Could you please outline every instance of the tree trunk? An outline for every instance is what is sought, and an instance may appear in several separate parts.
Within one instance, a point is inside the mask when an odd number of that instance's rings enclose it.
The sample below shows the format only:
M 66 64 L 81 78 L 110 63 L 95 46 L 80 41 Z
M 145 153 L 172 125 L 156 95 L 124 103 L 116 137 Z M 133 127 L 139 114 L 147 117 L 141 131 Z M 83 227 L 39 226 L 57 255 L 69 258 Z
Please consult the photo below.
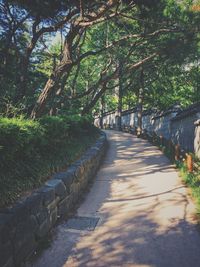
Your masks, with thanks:
M 119 85 L 117 89 L 118 102 L 116 121 L 116 129 L 119 131 L 123 130 L 122 129 L 121 117 L 122 111 L 122 103 L 123 93 L 122 76 L 122 63 L 119 59 L 119 64 L 118 77 Z
M 22 55 L 20 63 L 20 74 L 18 82 L 17 91 L 15 97 L 15 102 L 17 102 L 21 100 L 26 94 L 27 90 L 28 75 L 28 71 L 30 60 L 31 55 L 41 35 L 39 32 L 36 32 L 36 29 L 40 22 L 41 21 L 39 17 L 37 17 L 32 26 L 32 30 L 33 34 L 32 38 L 26 49 L 24 54 Z
M 106 96 L 102 95 L 101 100 L 101 110 L 100 125 L 100 126 L 102 130 L 104 126 L 103 123 L 103 115 L 105 111 L 105 97 Z
M 107 89 L 107 82 L 103 82 L 105 83 L 103 84 L 101 89 L 100 90 L 93 98 L 83 109 L 81 113 L 82 116 L 89 114 L 90 110 L 94 107 L 97 102 L 105 92 Z
M 63 52 L 62 59 L 61 61 L 51 75 L 46 84 L 38 99 L 36 104 L 33 109 L 31 114 L 31 118 L 35 119 L 43 115 L 45 111 L 46 105 L 48 101 L 51 97 L 54 98 L 58 88 L 56 88 L 63 74 L 66 73 L 70 72 L 73 65 L 72 58 L 72 44 L 74 39 L 78 33 L 79 29 L 78 27 L 76 28 L 72 28 L 66 37 Z
M 27 88 L 28 75 L 28 71 L 29 61 L 30 55 L 27 55 L 21 59 L 20 67 L 20 71 L 19 78 L 17 84 L 18 82 L 17 90 L 14 101 L 16 103 L 20 101 L 26 94 Z
M 137 136 L 140 137 L 142 133 L 142 118 L 143 106 L 144 90 L 144 72 L 143 67 L 142 65 L 140 76 L 140 87 L 138 95 L 138 123 L 137 132 Z
M 43 90 L 38 99 L 36 104 L 33 109 L 31 113 L 31 118 L 34 119 L 39 117 L 44 114 L 45 109 L 47 101 L 49 100 L 52 95 L 53 98 L 53 92 L 56 91 L 55 88 L 58 83 L 59 79 L 60 79 L 61 73 L 60 74 L 56 74 L 56 71 L 47 82 Z

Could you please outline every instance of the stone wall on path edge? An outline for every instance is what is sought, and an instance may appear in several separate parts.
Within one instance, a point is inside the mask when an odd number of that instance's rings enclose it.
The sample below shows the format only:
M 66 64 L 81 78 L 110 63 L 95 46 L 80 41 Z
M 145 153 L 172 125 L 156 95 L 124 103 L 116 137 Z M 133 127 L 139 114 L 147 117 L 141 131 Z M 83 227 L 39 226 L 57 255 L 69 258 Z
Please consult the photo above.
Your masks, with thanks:
M 178 106 L 172 107 L 165 111 L 161 111 L 157 112 L 154 110 L 147 110 L 143 112 L 142 121 L 142 129 L 150 134 L 155 133 L 160 136 L 164 137 L 165 139 L 170 140 L 175 144 L 179 144 L 181 148 L 188 152 L 194 152 L 200 159 L 200 136 L 199 132 L 200 127 L 199 124 L 196 124 L 196 121 L 200 120 L 200 103 L 195 103 L 184 109 L 182 109 Z M 122 129 L 126 128 L 135 133 L 138 126 L 138 122 L 137 118 L 138 114 L 137 107 L 129 110 L 123 111 L 121 117 L 121 124 Z M 104 128 L 117 129 L 116 124 L 117 123 L 116 116 L 116 111 L 111 111 L 103 114 L 102 118 L 100 117 L 95 118 L 94 124 L 98 127 L 100 127 L 100 121 L 102 121 Z
M 86 153 L 77 161 L 69 167 L 66 171 L 55 174 L 52 178 L 46 182 L 44 186 L 35 191 L 28 197 L 17 202 L 13 207 L 0 210 L 0 267 L 15 267 L 20 266 L 25 259 L 34 252 L 37 247 L 39 242 L 49 233 L 50 229 L 54 226 L 58 219 L 67 216 L 67 215 L 77 201 L 83 191 L 87 186 L 89 181 L 94 178 L 101 161 L 105 152 L 106 146 L 106 137 L 103 132 L 94 145 L 86 151 Z

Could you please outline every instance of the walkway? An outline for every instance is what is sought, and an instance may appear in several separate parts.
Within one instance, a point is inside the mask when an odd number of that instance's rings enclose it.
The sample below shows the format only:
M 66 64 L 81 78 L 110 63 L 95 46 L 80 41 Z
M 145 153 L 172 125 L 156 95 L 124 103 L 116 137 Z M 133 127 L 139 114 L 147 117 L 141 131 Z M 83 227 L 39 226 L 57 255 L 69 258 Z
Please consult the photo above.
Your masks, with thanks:
M 196 228 L 193 214 L 195 210 L 193 205 L 187 196 L 186 189 L 181 183 L 176 172 L 159 150 L 145 141 L 128 134 L 111 131 L 106 131 L 110 146 L 104 163 L 97 175 L 95 182 L 84 202 L 77 211 L 77 216 L 96 217 L 100 219 L 94 231 L 80 230 L 71 229 L 65 222 L 57 227 L 51 247 L 44 251 L 32 266 L 37 267 L 107 267 L 128 267 L 132 266 L 147 267 L 200 267 L 200 236 Z

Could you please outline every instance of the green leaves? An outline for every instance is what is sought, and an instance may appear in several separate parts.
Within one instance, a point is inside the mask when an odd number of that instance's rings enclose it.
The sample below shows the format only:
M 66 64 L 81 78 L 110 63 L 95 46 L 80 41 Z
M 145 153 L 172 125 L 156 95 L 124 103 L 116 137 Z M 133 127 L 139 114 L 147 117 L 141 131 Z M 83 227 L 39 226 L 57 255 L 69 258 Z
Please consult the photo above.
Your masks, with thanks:
M 28 190 L 40 185 L 43 181 L 57 169 L 68 165 L 77 158 L 96 137 L 98 132 L 95 127 L 91 125 L 90 118 L 77 116 L 68 116 L 58 117 L 60 116 L 50 117 L 46 116 L 38 121 L 34 121 L 21 118 L 0 118 L 0 167 L 1 171 L 0 176 L 0 206 L 16 198 L 18 194 L 25 190 Z

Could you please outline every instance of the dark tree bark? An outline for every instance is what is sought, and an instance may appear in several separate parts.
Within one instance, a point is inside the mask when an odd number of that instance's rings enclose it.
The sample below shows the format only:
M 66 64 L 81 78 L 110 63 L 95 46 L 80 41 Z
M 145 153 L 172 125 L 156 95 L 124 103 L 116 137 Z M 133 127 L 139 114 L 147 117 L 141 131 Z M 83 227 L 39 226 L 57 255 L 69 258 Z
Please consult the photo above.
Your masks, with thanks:
M 141 136 L 142 132 L 142 117 L 143 107 L 144 91 L 144 70 L 142 65 L 141 69 L 140 78 L 140 86 L 138 94 L 138 120 L 137 135 L 138 137 Z
M 27 48 L 25 54 L 21 56 L 20 69 L 19 81 L 16 83 L 18 83 L 17 90 L 14 101 L 15 103 L 21 100 L 26 94 L 27 90 L 28 74 L 28 70 L 30 59 L 30 57 L 35 46 L 35 43 L 33 46 L 33 44 L 28 47 Z
M 116 124 L 117 130 L 121 131 L 122 129 L 121 121 L 122 109 L 122 103 L 123 93 L 122 76 L 122 64 L 121 60 L 119 60 L 118 75 L 118 82 L 119 80 L 118 90 L 117 95 L 118 93 L 118 99 L 117 116 L 117 122 Z
M 37 27 L 40 23 L 41 21 L 42 20 L 38 17 L 37 16 L 32 26 L 32 38 L 30 42 L 25 50 L 24 54 L 21 55 L 20 66 L 20 72 L 19 79 L 17 83 L 18 84 L 17 89 L 17 91 L 15 97 L 14 102 L 18 102 L 19 101 L 26 95 L 28 78 L 28 69 L 31 55 L 37 43 L 37 42 L 41 35 L 40 32 L 37 32 Z
M 37 30 L 37 28 L 41 21 L 41 19 L 38 15 L 35 20 L 32 26 L 32 38 L 23 55 L 20 64 L 20 75 L 18 85 L 18 90 L 16 94 L 15 101 L 16 102 L 22 99 L 23 96 L 26 95 L 27 86 L 28 78 L 28 69 L 31 55 L 36 46 L 37 43 L 41 36 L 46 33 L 55 32 L 59 29 L 61 28 L 72 19 L 74 15 L 78 13 L 78 9 L 74 9 L 66 16 L 61 20 L 53 25 L 48 27 L 43 27 Z M 52 75 L 53 77 L 53 72 Z
M 100 104 L 101 106 L 101 111 L 100 122 L 100 126 L 102 130 L 104 126 L 103 123 L 103 115 L 105 111 L 105 95 L 102 95 Z
M 45 111 L 46 104 L 50 98 L 55 96 L 56 88 L 61 78 L 64 73 L 68 73 L 74 65 L 79 63 L 81 59 L 80 57 L 76 62 L 73 62 L 72 55 L 72 47 L 75 37 L 81 34 L 79 31 L 98 23 L 105 21 L 115 16 L 116 16 L 116 12 L 111 13 L 111 14 L 106 16 L 106 12 L 119 3 L 119 0 L 108 0 L 106 4 L 102 4 L 97 10 L 97 12 L 88 12 L 87 16 L 80 16 L 71 23 L 71 29 L 66 38 L 64 47 L 63 51 L 63 55 L 62 59 L 60 63 L 56 68 L 56 69 L 51 75 L 38 99 L 36 104 L 33 109 L 31 113 L 31 118 L 35 119 L 43 115 Z
M 90 110 L 94 107 L 98 100 L 100 99 L 107 89 L 107 83 L 105 82 L 102 86 L 98 93 L 95 96 L 91 101 L 91 102 L 84 107 L 81 113 L 82 116 L 89 114 Z
M 16 33 L 27 19 L 29 17 L 29 13 L 24 15 L 20 20 L 18 15 L 16 16 L 11 12 L 11 8 L 8 2 L 6 0 L 4 4 L 3 2 L 1 6 L 0 12 L 5 13 L 6 16 L 8 21 L 8 29 L 7 33 L 5 37 L 5 44 L 3 50 L 2 48 L 2 53 L 3 63 L 5 68 L 7 67 L 9 51 L 10 49 L 13 45 L 13 39 L 15 38 L 16 34 Z M 15 10 L 15 14 L 17 14 L 17 10 Z
M 32 111 L 31 116 L 34 119 L 39 117 L 44 114 L 45 109 L 47 101 L 52 97 L 54 97 L 57 90 L 57 87 L 59 82 L 61 78 L 64 73 L 66 74 L 71 71 L 72 66 L 73 68 L 72 53 L 72 46 L 74 38 L 78 35 L 79 31 L 79 27 L 74 28 L 72 27 L 65 40 L 63 51 L 62 59 L 61 61 L 51 75 L 46 84 L 45 87 L 39 97 L 37 102 Z
M 113 73 L 106 75 L 101 79 L 99 80 L 97 84 L 92 86 L 92 88 L 101 88 L 101 90 L 97 93 L 95 95 L 92 99 L 83 109 L 81 113 L 83 115 L 88 114 L 89 112 L 95 105 L 100 98 L 105 92 L 108 89 L 107 84 L 110 80 L 115 79 L 118 77 L 119 67 L 117 67 L 115 71 Z M 158 55 L 158 53 L 153 53 L 153 54 L 149 56 L 134 64 L 130 65 L 126 68 L 126 72 L 131 72 L 131 71 L 140 67 L 144 64 L 152 59 Z M 90 89 L 89 91 L 91 92 Z

